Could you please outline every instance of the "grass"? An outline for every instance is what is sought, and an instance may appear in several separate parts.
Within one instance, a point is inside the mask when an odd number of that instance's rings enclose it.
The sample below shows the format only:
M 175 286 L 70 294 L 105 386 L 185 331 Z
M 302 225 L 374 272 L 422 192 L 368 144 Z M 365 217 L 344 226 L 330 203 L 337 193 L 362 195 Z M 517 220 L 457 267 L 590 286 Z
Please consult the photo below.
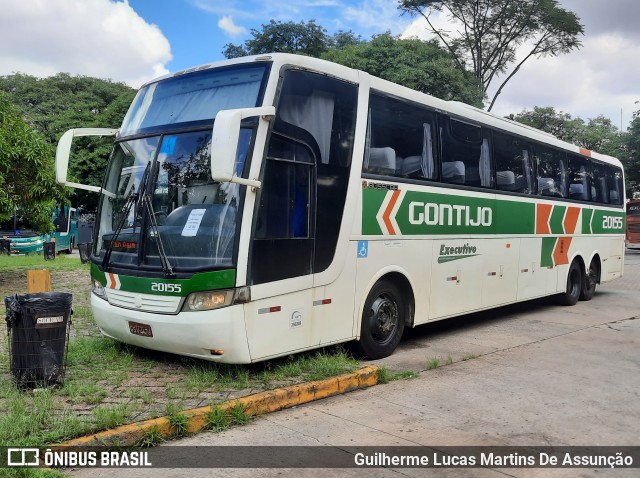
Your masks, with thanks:
M 377 371 L 377 375 L 378 383 L 384 384 L 388 383 L 392 381 L 410 379 L 416 378 L 418 376 L 418 372 L 410 371 L 390 372 L 386 367 L 379 367 Z
M 206 428 L 212 431 L 219 432 L 228 429 L 231 425 L 231 421 L 230 416 L 228 411 L 216 405 L 213 405 L 210 412 L 207 414 L 206 421 Z
M 464 361 L 465 361 L 478 358 L 481 356 L 477 354 L 471 354 L 469 353 L 464 355 L 463 356 L 461 360 Z
M 101 406 L 93 410 L 95 417 L 95 425 L 97 429 L 109 429 L 126 423 L 126 419 L 130 412 L 130 405 L 122 403 L 110 406 Z
M 27 271 L 33 269 L 47 269 L 51 271 L 89 271 L 89 264 L 82 264 L 77 256 L 68 256 L 64 254 L 58 254 L 54 260 L 45 260 L 42 254 L 29 254 L 31 255 L 15 256 L 0 255 L 0 273 L 5 272 Z
M 432 357 L 427 363 L 427 367 L 426 365 L 427 370 L 430 370 L 438 368 L 441 364 L 440 359 L 436 357 Z
M 166 415 L 169 422 L 174 431 L 174 437 L 181 437 L 187 435 L 188 419 L 186 415 L 180 413 L 183 409 L 182 405 L 175 404 L 174 402 L 169 402 L 166 407 Z
M 444 365 L 450 365 L 454 363 L 454 358 L 449 354 L 443 362 L 439 357 L 434 357 L 429 360 L 426 365 L 427 370 L 432 370 Z M 460 360 L 465 361 L 478 358 L 480 357 L 480 355 L 474 354 L 468 354 L 463 355 Z
M 165 439 L 158 427 L 155 427 L 145 431 L 143 438 L 135 446 L 144 448 L 147 447 L 154 447 L 162 443 Z

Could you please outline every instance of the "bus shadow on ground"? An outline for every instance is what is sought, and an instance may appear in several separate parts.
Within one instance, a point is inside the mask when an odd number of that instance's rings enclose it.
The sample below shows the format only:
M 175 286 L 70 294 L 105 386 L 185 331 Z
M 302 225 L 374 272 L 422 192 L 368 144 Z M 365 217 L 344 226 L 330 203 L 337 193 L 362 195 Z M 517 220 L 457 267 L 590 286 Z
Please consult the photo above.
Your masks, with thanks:
M 418 346 L 417 341 L 427 338 L 432 338 L 458 331 L 464 329 L 469 330 L 473 328 L 485 327 L 489 325 L 502 323 L 516 319 L 518 315 L 532 310 L 541 311 L 562 307 L 557 304 L 555 296 L 545 297 L 503 306 L 482 311 L 435 321 L 417 326 L 412 328 L 406 327 L 404 331 L 402 340 L 400 347 L 407 347 Z

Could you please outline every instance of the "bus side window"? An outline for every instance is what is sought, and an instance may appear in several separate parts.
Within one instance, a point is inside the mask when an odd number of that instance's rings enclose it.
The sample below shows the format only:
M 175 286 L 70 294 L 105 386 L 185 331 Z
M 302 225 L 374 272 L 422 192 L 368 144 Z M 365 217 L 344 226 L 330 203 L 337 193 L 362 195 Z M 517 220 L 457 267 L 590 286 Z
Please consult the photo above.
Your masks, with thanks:
M 436 172 L 433 141 L 433 133 L 435 129 L 435 115 L 432 111 L 405 101 L 398 100 L 375 93 L 370 96 L 370 107 L 367 138 L 367 145 L 363 166 L 364 173 L 401 177 L 415 179 L 437 179 Z
M 55 227 L 57 232 L 66 232 L 68 225 L 68 218 L 67 220 L 68 211 L 67 206 L 62 205 L 58 208 L 56 208 L 56 213 L 53 214 L 56 216 L 53 221 Z
M 438 114 L 438 121 L 440 136 L 442 182 L 478 187 L 492 187 L 494 182 L 491 158 L 491 152 L 489 140 L 480 126 L 453 119 L 446 115 Z
M 618 168 L 614 166 L 610 165 L 605 165 L 605 172 L 607 179 L 607 184 L 609 188 L 609 195 L 610 203 L 616 205 L 623 205 L 623 196 L 624 186 L 623 182 L 622 171 Z
M 588 164 L 587 159 L 576 155 L 569 155 L 568 181 L 569 187 L 569 198 L 579 200 L 586 201 L 590 201 L 590 186 L 588 170 Z
M 536 146 L 537 178 L 537 192 L 538 196 L 545 196 L 562 198 L 566 196 L 566 160 L 565 153 L 552 149 L 539 146 Z
M 609 188 L 607 184 L 607 179 L 604 164 L 598 163 L 591 161 L 591 200 L 595 202 L 604 203 L 609 203 Z
M 533 191 L 530 155 L 530 147 L 528 143 L 516 137 L 495 132 L 493 136 L 494 140 L 494 149 L 496 164 L 496 169 L 497 189 L 507 191 L 518 192 L 528 194 Z
M 312 169 L 315 165 L 314 157 L 309 148 L 305 145 L 280 136 L 275 132 L 271 139 L 264 172 L 263 189 L 261 195 L 255 237 L 260 239 L 273 238 L 305 238 L 309 236 L 309 223 L 311 199 L 311 191 L 310 182 L 313 176 Z

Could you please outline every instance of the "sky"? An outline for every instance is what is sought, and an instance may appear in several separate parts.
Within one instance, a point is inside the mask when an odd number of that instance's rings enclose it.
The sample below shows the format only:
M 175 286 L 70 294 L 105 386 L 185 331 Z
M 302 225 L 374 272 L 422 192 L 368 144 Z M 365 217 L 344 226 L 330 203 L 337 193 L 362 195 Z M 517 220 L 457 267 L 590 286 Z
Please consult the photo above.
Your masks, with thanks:
M 227 43 L 241 44 L 250 37 L 251 29 L 259 29 L 271 19 L 284 22 L 314 20 L 331 34 L 339 30 L 350 30 L 366 39 L 377 33 L 388 31 L 395 35 L 424 37 L 425 29 L 419 20 L 400 13 L 395 0 L 60 0 L 0 0 L 0 76 L 18 72 L 43 77 L 62 72 L 122 81 L 136 88 L 150 79 L 187 68 L 224 59 L 222 52 Z M 640 29 L 637 24 L 640 13 L 640 0 L 560 0 L 560 4 L 578 15 L 585 28 L 581 49 L 562 56 L 529 61 L 507 85 L 492 110 L 499 115 L 515 114 L 535 106 L 550 106 L 586 120 L 602 114 L 610 118 L 616 126 L 626 129 L 634 111 L 640 108 L 640 61 Z

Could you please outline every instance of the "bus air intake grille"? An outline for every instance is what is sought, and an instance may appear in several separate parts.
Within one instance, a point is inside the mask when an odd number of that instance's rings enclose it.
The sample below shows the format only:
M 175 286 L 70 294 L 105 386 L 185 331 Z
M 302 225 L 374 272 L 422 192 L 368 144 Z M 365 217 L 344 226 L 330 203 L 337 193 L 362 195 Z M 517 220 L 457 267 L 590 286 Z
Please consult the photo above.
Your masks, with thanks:
M 119 307 L 136 310 L 155 313 L 163 313 L 174 314 L 179 313 L 182 297 L 178 297 L 155 295 L 137 293 L 113 289 L 106 289 L 107 299 L 110 304 Z

